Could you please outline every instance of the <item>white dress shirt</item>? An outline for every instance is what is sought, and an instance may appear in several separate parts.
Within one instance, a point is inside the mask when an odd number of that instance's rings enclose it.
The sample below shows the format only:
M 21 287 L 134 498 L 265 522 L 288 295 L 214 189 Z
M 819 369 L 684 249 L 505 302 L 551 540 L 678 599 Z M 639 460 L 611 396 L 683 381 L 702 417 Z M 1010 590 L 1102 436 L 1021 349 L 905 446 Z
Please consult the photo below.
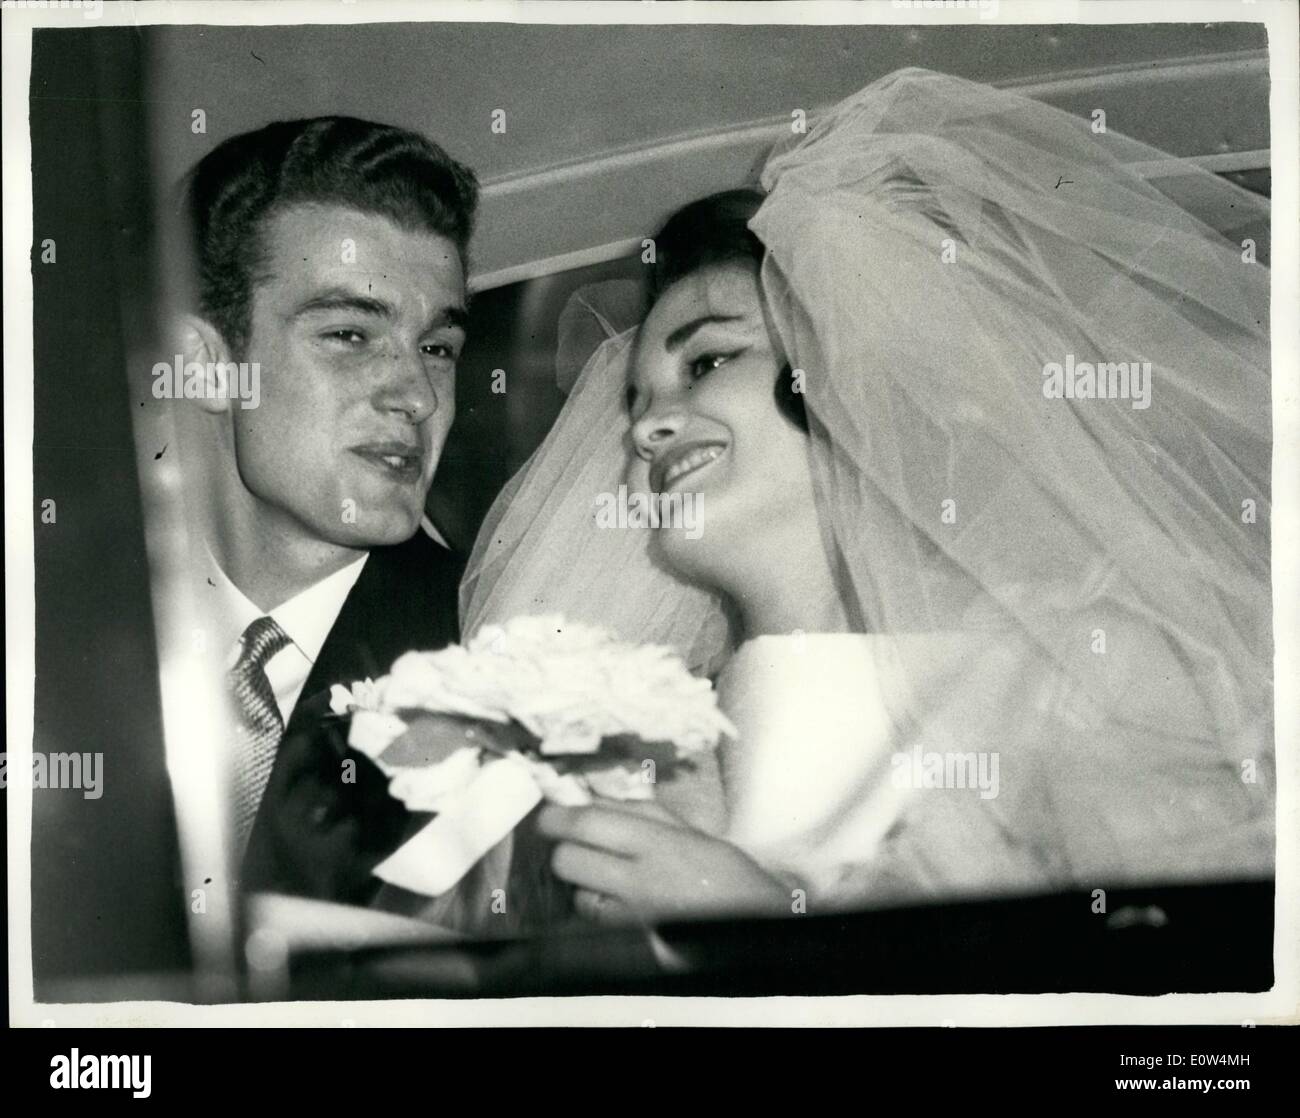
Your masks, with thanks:
M 312 585 L 268 613 L 290 638 L 290 642 L 267 662 L 266 671 L 283 721 L 286 725 L 324 643 L 369 556 L 365 554 L 352 563 Z M 209 604 L 208 615 L 216 629 L 218 647 L 226 653 L 225 667 L 232 668 L 240 652 L 239 640 L 249 623 L 268 614 L 256 606 L 233 584 L 209 551 L 207 555 L 207 582 L 202 587 L 202 599 Z

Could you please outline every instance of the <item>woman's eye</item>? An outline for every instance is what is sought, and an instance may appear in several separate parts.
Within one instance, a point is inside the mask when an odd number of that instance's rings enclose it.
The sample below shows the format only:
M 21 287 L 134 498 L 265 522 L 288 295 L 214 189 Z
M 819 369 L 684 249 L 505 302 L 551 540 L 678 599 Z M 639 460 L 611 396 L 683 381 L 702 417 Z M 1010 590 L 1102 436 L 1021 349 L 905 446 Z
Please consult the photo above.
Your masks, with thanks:
M 427 355 L 437 357 L 444 360 L 451 361 L 455 361 L 457 356 L 454 346 L 443 343 L 430 343 L 421 347 L 422 351 Z
M 728 354 L 705 354 L 690 362 L 689 371 L 693 379 L 697 379 L 716 369 L 727 362 L 732 355 Z

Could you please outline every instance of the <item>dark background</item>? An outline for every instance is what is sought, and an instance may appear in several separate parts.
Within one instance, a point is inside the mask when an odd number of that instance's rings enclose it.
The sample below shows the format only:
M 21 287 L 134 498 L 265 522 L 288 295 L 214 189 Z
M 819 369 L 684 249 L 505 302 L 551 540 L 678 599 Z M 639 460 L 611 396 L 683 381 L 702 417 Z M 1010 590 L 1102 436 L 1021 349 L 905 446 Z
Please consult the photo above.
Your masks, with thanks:
M 34 35 L 31 98 L 34 234 L 32 257 L 34 304 L 35 701 L 35 751 L 104 753 L 102 797 L 89 801 L 76 789 L 46 789 L 33 795 L 32 940 L 36 999 L 50 1000 L 49 981 L 60 976 L 166 972 L 188 963 L 170 792 L 162 759 L 159 689 L 139 479 L 127 379 L 128 337 L 148 315 L 153 293 L 153 234 L 147 182 L 147 137 L 142 105 L 142 38 L 134 29 L 38 32 Z M 46 498 L 56 501 L 57 522 L 41 524 L 40 505 Z M 41 241 L 55 239 L 57 262 L 41 263 Z

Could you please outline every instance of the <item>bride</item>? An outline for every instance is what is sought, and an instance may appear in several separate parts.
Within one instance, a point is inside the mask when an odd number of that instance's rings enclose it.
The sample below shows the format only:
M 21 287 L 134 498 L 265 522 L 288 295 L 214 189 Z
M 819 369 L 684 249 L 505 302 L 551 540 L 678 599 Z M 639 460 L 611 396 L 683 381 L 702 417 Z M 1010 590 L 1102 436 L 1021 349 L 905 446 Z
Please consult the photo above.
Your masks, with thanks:
M 655 805 L 545 809 L 538 823 L 583 915 L 606 922 L 729 912 L 788 913 L 962 896 L 1269 874 L 1273 843 L 1268 270 L 1184 207 L 1267 223 L 1262 201 L 1192 166 L 1146 179 L 1129 165 L 1171 166 L 1161 153 L 1014 94 L 914 68 L 887 76 L 831 110 L 800 142 L 769 157 L 759 191 L 732 191 L 687 205 L 655 237 L 651 309 L 638 329 L 609 338 L 589 360 L 550 436 L 498 501 L 480 536 L 461 595 L 466 630 L 521 613 L 559 612 L 637 640 L 670 643 L 715 684 L 739 735 L 719 752 L 719 773 L 661 784 Z M 697 527 L 613 528 L 594 511 L 619 488 L 696 500 Z M 1145 401 L 1106 391 L 1120 363 L 1145 371 Z M 1052 392 L 1053 370 L 1096 368 L 1092 391 Z

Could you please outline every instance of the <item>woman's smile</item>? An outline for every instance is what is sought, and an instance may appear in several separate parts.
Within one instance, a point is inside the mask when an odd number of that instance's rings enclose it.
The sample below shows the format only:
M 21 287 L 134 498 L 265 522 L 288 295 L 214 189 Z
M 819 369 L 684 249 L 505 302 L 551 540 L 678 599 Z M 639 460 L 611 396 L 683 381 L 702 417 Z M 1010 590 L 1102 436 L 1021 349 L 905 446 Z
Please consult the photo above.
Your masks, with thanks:
M 707 466 L 721 457 L 727 451 L 727 445 L 719 442 L 692 442 L 673 448 L 656 461 L 650 471 L 651 492 L 665 492 L 681 479 Z

